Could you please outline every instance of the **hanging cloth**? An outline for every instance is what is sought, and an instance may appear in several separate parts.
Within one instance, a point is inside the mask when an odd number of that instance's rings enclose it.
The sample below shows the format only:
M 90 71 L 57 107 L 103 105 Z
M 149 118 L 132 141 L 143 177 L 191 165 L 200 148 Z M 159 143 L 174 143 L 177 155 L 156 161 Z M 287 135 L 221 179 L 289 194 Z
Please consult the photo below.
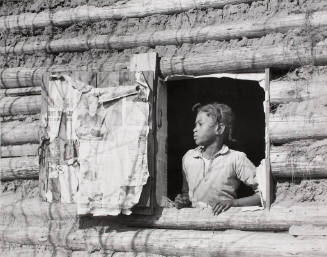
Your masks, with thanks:
M 149 88 L 135 86 L 130 87 L 128 86 L 121 86 L 113 88 L 97 88 L 91 91 L 87 97 L 92 98 L 97 95 L 99 100 L 97 114 L 102 122 L 92 122 L 94 127 L 87 130 L 95 133 L 87 135 L 76 132 L 80 137 L 79 160 L 80 164 L 78 202 L 78 214 L 93 214 L 94 216 L 117 215 L 121 213 L 129 215 L 132 207 L 138 203 L 143 187 L 146 183 L 149 176 L 147 157 L 147 141 L 149 130 L 148 124 L 150 109 L 148 100 L 149 92 Z M 144 101 L 134 101 L 141 96 Z M 85 120 L 88 115 L 78 115 Z M 77 124 L 85 124 L 86 122 L 81 121 Z M 78 131 L 80 127 L 74 129 Z

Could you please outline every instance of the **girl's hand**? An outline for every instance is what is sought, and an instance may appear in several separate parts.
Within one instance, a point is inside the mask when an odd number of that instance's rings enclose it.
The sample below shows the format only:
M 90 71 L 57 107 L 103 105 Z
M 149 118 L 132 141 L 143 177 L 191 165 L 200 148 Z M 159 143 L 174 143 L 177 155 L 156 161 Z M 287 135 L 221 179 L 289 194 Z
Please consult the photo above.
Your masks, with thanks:
M 191 203 L 188 197 L 189 196 L 181 195 L 183 194 L 178 194 L 175 198 L 175 199 L 174 203 L 176 208 L 179 209 L 183 208 L 188 207 L 192 204 Z
M 213 205 L 212 206 L 213 213 L 214 215 L 218 215 L 222 212 L 226 211 L 231 207 L 233 206 L 233 200 L 222 200 L 217 202 Z

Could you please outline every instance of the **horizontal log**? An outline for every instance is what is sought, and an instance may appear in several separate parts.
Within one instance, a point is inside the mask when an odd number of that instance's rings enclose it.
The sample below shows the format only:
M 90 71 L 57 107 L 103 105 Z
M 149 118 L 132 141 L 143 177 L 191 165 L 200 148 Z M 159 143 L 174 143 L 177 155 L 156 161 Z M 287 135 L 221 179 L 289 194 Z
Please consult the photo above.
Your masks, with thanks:
M 45 71 L 46 73 L 46 68 L 37 69 L 24 68 L 18 67 L 20 68 L 4 69 L 0 70 L 0 89 L 3 88 L 11 88 L 30 87 L 41 86 L 42 82 L 42 75 Z
M 22 245 L 15 246 L 11 245 L 7 247 L 2 247 L 4 246 L 0 245 L 0 257 L 13 257 L 11 256 L 20 257 L 70 257 L 72 256 L 72 252 L 73 251 L 64 249 L 57 247 L 49 247 L 33 246 L 35 247 L 27 246 L 20 246 Z
M 323 139 L 327 137 L 327 129 L 326 131 L 327 123 L 327 117 L 319 116 L 317 115 L 313 117 L 309 118 L 305 115 L 298 115 L 291 117 L 284 118 L 284 117 L 276 115 L 271 115 L 269 127 L 270 131 L 270 138 L 273 143 L 276 144 L 286 143 L 292 141 L 304 139 Z
M 202 53 L 188 53 L 179 56 L 165 57 L 161 58 L 160 65 L 160 69 L 163 76 L 178 74 L 191 75 L 199 75 L 223 72 L 246 72 L 262 70 L 266 67 L 275 68 L 284 68 L 297 67 L 310 64 L 319 65 L 323 65 L 327 64 L 327 45 L 323 43 L 313 47 L 304 43 L 300 46 L 290 47 L 283 45 L 266 46 L 261 48 L 243 47 L 237 49 L 223 50 L 208 50 Z
M 327 25 L 327 11 L 320 11 L 312 14 L 308 17 L 305 13 L 301 14 L 267 17 L 258 20 L 252 20 L 207 26 L 197 27 L 187 30 L 183 29 L 169 30 L 148 31 L 130 35 L 118 36 L 99 35 L 90 38 L 86 36 L 82 37 L 69 38 L 47 41 L 36 41 L 32 43 L 26 43 L 25 41 L 19 42 L 12 46 L 0 47 L 0 53 L 5 54 L 31 54 L 37 52 L 44 51 L 50 53 L 63 52 L 86 51 L 92 49 L 121 49 L 133 48 L 141 46 L 146 46 L 153 47 L 159 45 L 180 45 L 184 43 L 199 43 L 211 40 L 227 40 L 246 37 L 249 38 L 260 37 L 273 32 L 277 32 L 284 33 L 291 29 L 295 29 L 308 26 L 313 29 Z
M 17 200 L 16 194 L 2 194 L 0 197 L 0 214 L 0 225 L 6 226 L 13 224 L 24 226 L 28 225 L 33 226 L 46 226 L 52 220 L 64 223 L 66 221 L 71 222 L 77 218 L 76 210 L 76 206 L 72 204 L 50 203 L 42 202 L 39 198 L 33 199 Z
M 275 205 L 272 206 L 270 212 L 263 211 L 245 211 L 241 208 L 232 208 L 225 212 L 217 216 L 213 216 L 211 209 L 189 208 L 179 210 L 172 208 L 158 209 L 156 213 L 152 216 L 144 216 L 136 215 L 119 217 L 93 218 L 91 219 L 86 217 L 86 223 L 95 225 L 100 224 L 106 224 L 119 223 L 131 226 L 153 228 L 162 228 L 214 230 L 234 229 L 243 230 L 268 231 L 287 231 L 293 225 L 309 224 L 316 225 L 327 225 L 327 207 L 315 204 L 304 204 L 284 207 Z M 63 224 L 68 223 L 73 223 L 77 218 L 76 209 L 76 205 L 72 204 L 64 204 L 40 202 L 39 199 L 29 199 L 13 202 L 10 196 L 0 196 L 1 201 L 0 218 L 0 225 L 15 224 L 25 226 L 27 225 L 32 226 L 37 225 L 44 226 L 52 220 L 59 221 Z
M 88 71 L 92 70 L 97 71 L 115 71 L 123 69 L 126 69 L 129 64 L 129 58 L 123 57 L 116 57 L 106 61 L 105 63 L 97 64 L 93 65 L 88 63 L 83 64 L 79 66 L 65 65 L 54 65 L 49 67 L 29 68 L 20 67 L 18 68 L 0 69 L 0 89 L 12 88 L 31 87 L 42 87 L 43 85 L 42 76 L 47 72 L 84 71 Z
M 52 25 L 53 26 L 67 26 L 77 22 L 94 22 L 111 19 L 120 19 L 128 17 L 143 17 L 155 14 L 170 14 L 183 12 L 191 9 L 212 8 L 210 7 L 221 8 L 227 5 L 231 4 L 250 3 L 257 0 L 166 0 L 164 3 L 159 0 L 152 1 L 142 0 L 144 1 L 134 0 L 123 4 L 115 5 L 108 7 L 81 6 L 76 8 L 64 9 L 53 12 L 49 11 L 45 11 L 38 13 L 26 13 L 18 15 L 4 16 L 0 18 L 0 30 L 13 30 L 31 28 L 40 28 Z
M 282 103 L 286 103 L 294 101 L 300 101 L 312 99 L 327 94 L 327 89 L 326 85 L 327 81 L 327 75 L 323 74 L 321 75 L 315 75 L 311 78 L 304 80 L 287 81 L 283 80 L 279 80 L 271 81 L 270 94 L 270 102 L 274 104 Z M 37 83 L 41 83 L 41 79 L 42 73 L 47 71 L 41 68 L 36 76 L 40 76 L 36 79 L 40 82 L 30 84 L 21 82 L 16 84 L 13 80 L 13 83 L 9 83 L 10 77 L 17 76 L 15 81 L 19 82 L 21 77 L 25 73 L 33 73 L 32 69 L 21 68 L 21 71 L 18 73 L 15 67 L 11 69 L 2 70 L 3 78 L 2 76 L 2 81 L 0 80 L 0 87 L 10 87 L 12 86 L 17 88 L 0 89 L 0 99 L 1 95 L 6 96 L 15 96 L 36 95 L 41 94 L 41 87 L 36 87 Z M 25 87 L 19 88 L 19 86 L 26 86 L 36 86 L 34 87 Z M 6 84 L 1 84 L 3 82 Z
M 40 95 L 41 93 L 41 87 L 26 87 L 24 88 L 16 88 L 4 89 L 0 89 L 0 98 L 3 96 L 18 96 L 35 95 Z
M 305 140 L 297 141 L 279 146 L 271 146 L 271 166 L 272 172 L 275 177 L 281 178 L 285 177 L 310 178 L 327 178 L 327 140 L 325 139 L 317 141 L 313 140 Z
M 41 103 L 41 95 L 33 95 L 31 96 L 13 96 L 3 97 L 0 101 L 0 116 L 6 116 L 24 114 L 33 114 L 40 113 Z
M 156 229 L 132 230 L 117 230 L 107 229 L 107 232 L 93 230 L 74 230 L 74 225 L 58 229 L 51 227 L 0 227 L 0 240 L 12 243 L 19 243 L 27 245 L 49 245 L 74 250 L 91 250 L 93 251 L 102 249 L 114 251 L 143 252 L 167 256 L 183 256 L 187 255 L 194 256 L 218 256 L 225 257 L 238 256 L 241 252 L 243 257 L 266 256 L 302 257 L 325 256 L 327 250 L 326 239 L 323 237 L 315 237 L 314 244 L 312 238 L 297 238 L 285 233 L 271 233 L 235 231 L 218 232 L 216 231 L 198 231 L 172 230 Z
M 32 247 L 33 248 L 27 246 L 27 247 L 18 246 L 16 247 L 12 246 L 7 248 L 0 247 L 0 257 L 9 257 L 13 256 L 18 257 L 70 257 L 72 256 L 72 252 L 71 250 L 59 249 L 58 247 L 56 248 L 51 249 L 51 247 L 46 248 L 42 249 L 43 248 L 38 246 Z
M 327 65 L 327 46 L 324 44 L 320 44 L 314 47 L 304 44 L 293 48 L 282 45 L 267 46 L 260 48 L 242 47 L 237 49 L 223 50 L 206 50 L 201 53 L 187 53 L 186 55 L 161 57 L 160 66 L 161 75 L 165 76 L 177 74 L 203 75 L 224 72 L 245 72 L 262 71 L 265 67 L 292 68 L 309 64 L 320 65 Z M 85 65 L 80 67 L 70 66 L 57 66 L 38 68 L 13 68 L 1 70 L 0 88 L 11 88 L 23 86 L 40 86 L 43 73 L 47 71 L 84 70 L 111 71 L 123 68 L 128 66 L 129 60 L 125 58 L 112 58 L 100 66 Z
M 313 99 L 319 97 L 323 95 L 327 95 L 327 77 L 326 73 L 321 75 L 315 75 L 311 78 L 303 80 L 293 81 L 287 81 L 283 80 L 271 81 L 270 88 L 270 103 L 274 104 L 293 102 L 298 102 L 300 101 Z
M 169 57 L 170 56 L 162 57 L 160 63 L 160 70 L 163 76 L 178 74 L 204 75 L 209 74 L 223 72 L 250 72 L 262 70 L 266 67 L 289 68 L 308 64 L 323 65 L 327 65 L 327 46 L 322 44 L 313 48 L 308 46 L 300 46 L 295 49 L 290 48 L 283 45 L 270 46 L 259 48 L 243 47 L 236 49 L 220 51 L 221 50 L 208 50 L 202 53 L 191 53 L 179 56 Z M 58 65 L 49 67 L 31 68 L 12 68 L 0 70 L 0 88 L 9 88 L 24 87 L 41 86 L 42 82 L 42 74 L 48 71 L 84 70 L 111 71 L 128 67 L 129 59 L 123 58 L 112 58 L 104 64 L 100 66 L 85 65 L 79 67 L 63 65 Z
M 37 144 L 26 144 L 22 145 L 13 145 L 1 146 L 0 151 L 0 155 L 2 158 L 5 157 L 13 157 L 30 156 L 34 156 L 38 155 L 38 151 L 39 145 Z
M 231 229 L 253 231 L 287 231 L 291 225 L 308 224 L 313 223 L 318 224 L 322 218 L 327 214 L 323 211 L 321 213 L 318 208 L 312 206 L 292 207 L 289 208 L 273 206 L 270 212 L 266 212 L 265 210 L 257 211 L 243 211 L 243 208 L 232 208 L 226 213 L 220 214 L 218 217 L 213 215 L 211 209 L 200 209 L 188 208 L 179 210 L 173 209 L 165 209 L 153 217 L 124 217 L 120 222 L 127 225 L 137 227 L 177 229 L 183 229 L 218 230 Z M 310 218 L 306 219 L 306 215 L 312 216 Z M 309 210 L 313 211 L 310 215 Z
M 129 252 L 125 252 L 103 251 L 99 251 L 91 253 L 87 251 L 73 251 L 60 248 L 56 247 L 42 247 L 38 245 L 33 247 L 29 246 L 16 246 L 0 247 L 0 257 L 9 257 L 13 256 L 18 257 L 163 257 L 165 256 L 154 254 L 145 253 Z
M 1 164 L 0 177 L 1 181 L 5 181 L 19 179 L 36 179 L 38 178 L 39 170 L 39 157 L 37 156 L 25 156 L 23 157 L 1 158 L 0 162 Z
M 294 102 L 279 105 L 275 113 L 271 114 L 269 122 L 270 138 L 273 143 L 278 144 L 303 139 L 323 139 L 327 137 L 327 116 L 324 114 L 327 113 L 327 97 L 323 95 L 318 98 L 300 102 L 298 103 Z
M 0 116 L 0 122 L 3 123 L 11 122 L 16 121 L 24 122 L 29 123 L 31 122 L 40 120 L 40 113 L 38 113 L 36 114 L 31 115 L 25 114 L 14 115 L 6 116 Z
M 289 234 L 295 236 L 327 236 L 327 226 L 315 225 L 316 226 L 310 225 L 292 225 L 289 230 Z
M 7 145 L 14 145 L 32 143 L 39 143 L 39 121 L 29 122 L 14 121 L 12 122 L 2 122 L 1 125 L 1 144 L 2 146 Z
M 156 254 L 145 253 L 131 252 L 124 252 L 104 251 L 99 251 L 91 253 L 87 251 L 73 251 L 71 256 L 68 257 L 104 257 L 108 256 L 113 257 L 164 257 L 164 256 Z M 169 256 L 172 257 L 174 256 Z

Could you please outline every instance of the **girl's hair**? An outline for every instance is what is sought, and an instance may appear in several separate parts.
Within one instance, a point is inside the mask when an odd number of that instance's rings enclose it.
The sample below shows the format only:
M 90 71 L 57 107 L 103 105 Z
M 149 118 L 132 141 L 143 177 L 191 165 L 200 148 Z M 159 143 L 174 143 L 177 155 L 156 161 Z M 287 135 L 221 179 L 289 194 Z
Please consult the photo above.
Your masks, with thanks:
M 234 117 L 232 110 L 228 105 L 219 103 L 218 102 L 215 102 L 203 105 L 199 103 L 195 104 L 192 109 L 195 113 L 203 112 L 205 113 L 215 121 L 218 123 L 222 123 L 225 125 L 225 129 L 224 136 L 225 141 L 233 142 L 236 141 L 232 136 L 232 133 Z

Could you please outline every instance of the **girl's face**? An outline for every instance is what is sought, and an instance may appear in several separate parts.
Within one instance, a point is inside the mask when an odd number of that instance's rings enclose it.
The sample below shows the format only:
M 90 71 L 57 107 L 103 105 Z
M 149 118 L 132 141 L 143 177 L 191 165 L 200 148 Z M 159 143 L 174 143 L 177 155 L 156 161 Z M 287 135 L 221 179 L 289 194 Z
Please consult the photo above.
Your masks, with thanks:
M 197 115 L 194 129 L 193 130 L 193 136 L 196 144 L 200 146 L 207 146 L 213 143 L 217 138 L 217 137 L 221 135 L 221 126 L 209 116 L 204 112 L 200 111 Z

